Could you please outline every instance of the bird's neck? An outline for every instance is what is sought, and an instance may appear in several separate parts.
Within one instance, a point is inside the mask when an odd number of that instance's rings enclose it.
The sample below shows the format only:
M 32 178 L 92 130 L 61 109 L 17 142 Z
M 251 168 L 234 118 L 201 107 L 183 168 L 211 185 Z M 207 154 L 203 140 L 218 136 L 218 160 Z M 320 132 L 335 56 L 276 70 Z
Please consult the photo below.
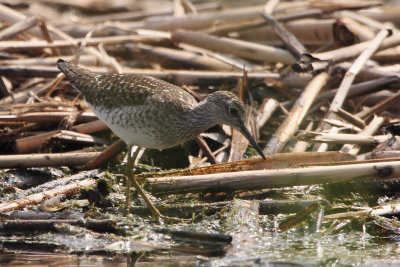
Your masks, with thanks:
M 187 124 L 186 126 L 190 129 L 193 134 L 196 135 L 201 133 L 220 123 L 219 116 L 220 112 L 218 107 L 215 103 L 207 101 L 207 99 L 198 104 L 198 105 L 189 111 L 188 112 L 185 120 Z

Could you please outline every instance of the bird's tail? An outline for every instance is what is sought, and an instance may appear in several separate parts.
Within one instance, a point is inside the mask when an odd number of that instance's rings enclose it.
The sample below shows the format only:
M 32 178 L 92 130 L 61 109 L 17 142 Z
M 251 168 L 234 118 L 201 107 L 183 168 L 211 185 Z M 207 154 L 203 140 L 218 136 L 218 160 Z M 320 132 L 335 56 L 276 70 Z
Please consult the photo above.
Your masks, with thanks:
M 96 83 L 97 85 L 96 75 L 95 73 L 91 71 L 77 66 L 64 60 L 60 59 L 57 62 L 57 66 L 61 72 L 63 72 L 68 80 L 80 91 L 84 93 L 86 92 L 84 91 L 90 90 L 93 88 L 97 88 Z

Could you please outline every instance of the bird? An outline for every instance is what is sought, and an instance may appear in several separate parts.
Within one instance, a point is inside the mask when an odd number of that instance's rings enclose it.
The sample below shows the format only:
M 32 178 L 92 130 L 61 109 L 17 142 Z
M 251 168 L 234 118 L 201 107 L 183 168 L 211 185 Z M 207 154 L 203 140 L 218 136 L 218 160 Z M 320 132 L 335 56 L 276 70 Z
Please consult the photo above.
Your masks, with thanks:
M 125 173 L 127 177 L 125 209 L 127 211 L 129 207 L 130 184 L 132 183 L 146 203 L 154 217 L 159 221 L 163 220 L 174 219 L 161 214 L 148 197 L 136 180 L 133 173 L 134 162 L 140 149 L 136 150 L 132 156 L 132 147 L 135 146 L 161 150 L 179 145 L 191 139 L 218 124 L 223 124 L 233 127 L 243 134 L 264 160 L 265 155 L 245 125 L 245 107 L 242 101 L 233 93 L 226 91 L 217 91 L 208 95 L 203 101 L 199 102 L 189 93 L 180 87 L 154 77 L 138 74 L 130 74 L 96 73 L 59 58 L 57 62 L 57 67 L 74 87 L 80 91 L 88 105 L 99 119 L 105 123 L 113 132 L 128 145 L 128 156 Z

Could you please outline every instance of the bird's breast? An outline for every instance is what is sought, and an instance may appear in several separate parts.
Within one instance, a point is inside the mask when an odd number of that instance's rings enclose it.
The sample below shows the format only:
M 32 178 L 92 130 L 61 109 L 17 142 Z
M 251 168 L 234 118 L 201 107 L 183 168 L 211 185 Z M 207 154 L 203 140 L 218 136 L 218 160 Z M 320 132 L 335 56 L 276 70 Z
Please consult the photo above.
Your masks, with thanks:
M 89 103 L 89 105 L 99 119 L 103 121 L 115 134 L 129 145 L 137 145 L 143 147 L 155 149 L 162 149 L 172 147 L 180 144 L 194 137 L 187 133 L 189 132 L 183 129 L 184 124 L 181 110 L 170 107 L 150 106 L 152 105 L 140 106 L 124 106 L 110 109 L 103 106 L 97 106 Z

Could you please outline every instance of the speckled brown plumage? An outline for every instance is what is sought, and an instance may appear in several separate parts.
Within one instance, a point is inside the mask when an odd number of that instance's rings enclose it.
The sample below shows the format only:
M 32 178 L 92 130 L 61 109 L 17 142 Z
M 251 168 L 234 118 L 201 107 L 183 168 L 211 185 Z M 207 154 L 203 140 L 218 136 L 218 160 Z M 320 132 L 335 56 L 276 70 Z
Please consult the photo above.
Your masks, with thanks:
M 95 113 L 112 131 L 129 145 L 136 145 L 149 148 L 162 149 L 178 145 L 192 138 L 217 124 L 227 124 L 241 131 L 262 156 L 261 150 L 257 145 L 244 125 L 244 105 L 235 95 L 229 92 L 222 91 L 211 94 L 203 101 L 199 103 L 188 93 L 181 88 L 156 78 L 137 74 L 97 74 L 62 60 L 58 60 L 57 65 L 74 87 L 81 91 L 86 101 Z

